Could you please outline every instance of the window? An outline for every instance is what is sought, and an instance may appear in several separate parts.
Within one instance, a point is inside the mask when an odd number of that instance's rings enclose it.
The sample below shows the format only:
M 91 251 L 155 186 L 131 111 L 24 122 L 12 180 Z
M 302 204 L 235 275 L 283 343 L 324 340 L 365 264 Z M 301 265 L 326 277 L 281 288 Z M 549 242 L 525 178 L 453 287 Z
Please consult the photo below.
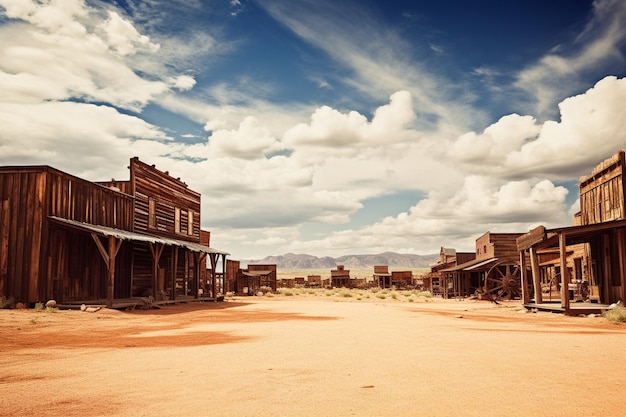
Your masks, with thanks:
M 176 207 L 175 210 L 175 223 L 174 225 L 175 233 L 180 233 L 181 229 L 181 212 L 180 208 Z
M 149 198 L 149 204 L 148 223 L 148 227 L 151 228 L 156 228 L 156 202 L 153 198 Z
M 193 213 L 192 211 L 189 211 L 188 214 L 187 234 L 189 235 L 193 235 L 193 222 L 194 218 Z

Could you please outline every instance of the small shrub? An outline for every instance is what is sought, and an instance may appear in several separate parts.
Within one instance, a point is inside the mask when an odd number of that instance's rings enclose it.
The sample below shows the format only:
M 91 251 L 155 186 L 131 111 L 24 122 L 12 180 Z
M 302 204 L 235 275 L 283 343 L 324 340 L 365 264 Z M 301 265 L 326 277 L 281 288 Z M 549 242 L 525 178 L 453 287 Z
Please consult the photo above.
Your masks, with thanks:
M 267 294 L 266 292 L 266 297 L 270 297 L 268 298 L 274 297 L 274 294 L 270 292 L 268 292 Z
M 386 295 L 384 294 L 377 294 L 376 297 L 380 299 L 386 299 Z
M 35 304 L 35 310 L 40 311 L 44 309 L 44 304 L 39 302 Z
M 421 291 L 417 293 L 418 298 L 419 297 L 432 298 L 432 293 L 428 291 Z
M 344 292 L 342 295 L 343 297 L 348 298 L 353 297 L 351 296 L 353 295 L 348 292 Z
M 283 293 L 285 294 L 283 295 L 287 296 L 291 296 L 295 295 L 290 291 L 287 291 Z
M 408 298 L 408 302 L 414 302 L 414 299 L 412 298 Z
M 392 293 L 391 296 L 393 299 L 397 299 L 397 294 L 396 293 Z
M 614 308 L 607 311 L 603 313 L 603 317 L 612 322 L 620 323 L 625 322 L 626 322 L 626 307 L 622 306 L 618 306 Z

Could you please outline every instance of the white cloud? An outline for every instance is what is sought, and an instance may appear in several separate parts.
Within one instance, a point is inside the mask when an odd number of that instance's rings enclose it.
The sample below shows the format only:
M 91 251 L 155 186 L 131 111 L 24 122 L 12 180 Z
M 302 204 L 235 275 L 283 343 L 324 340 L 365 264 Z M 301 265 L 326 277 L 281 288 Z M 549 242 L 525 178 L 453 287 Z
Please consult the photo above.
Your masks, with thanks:
M 576 178 L 586 172 L 609 155 L 626 146 L 626 96 L 626 79 L 609 76 L 600 81 L 583 94 L 568 98 L 559 104 L 561 115 L 561 122 L 548 120 L 539 126 L 532 117 L 512 115 L 506 116 L 487 128 L 479 135 L 473 132 L 463 135 L 451 144 L 447 157 L 462 163 L 464 168 L 469 172 L 494 175 L 507 178 L 521 178 L 529 176 L 542 176 L 553 179 Z
M 558 52 L 565 48 L 567 52 L 551 53 L 546 55 L 535 63 L 522 70 L 517 76 L 516 86 L 528 92 L 531 97 L 537 101 L 536 112 L 540 115 L 550 111 L 555 103 L 563 98 L 576 92 L 582 87 L 582 75 L 592 73 L 599 77 L 605 75 L 604 67 L 609 61 L 623 66 L 626 60 L 620 49 L 626 40 L 626 3 L 622 0 L 595 0 L 593 4 L 593 15 L 585 29 L 572 44 L 564 48 L 555 48 Z
M 160 130 L 138 118 L 121 114 L 109 107 L 67 102 L 43 102 L 22 104 L 0 103 L 0 149 L 0 165 L 30 164 L 63 167 L 76 175 L 87 175 L 87 180 L 106 179 L 113 175 L 120 177 L 127 176 L 124 172 L 125 163 L 143 143 L 150 142 L 151 154 L 158 153 L 158 148 L 168 139 Z
M 195 156 L 212 158 L 229 157 L 245 159 L 254 159 L 263 158 L 268 154 L 282 149 L 281 145 L 267 128 L 259 125 L 258 120 L 251 116 L 247 116 L 240 124 L 238 130 L 215 130 L 210 137 L 206 146 L 202 146 L 206 152 L 203 156 L 201 151 Z M 195 150 L 201 146 L 196 146 Z
M 152 52 L 157 52 L 160 46 L 151 42 L 148 36 L 142 35 L 137 31 L 131 22 L 120 17 L 118 13 L 110 11 L 108 20 L 101 25 L 107 37 L 109 47 L 121 55 L 127 55 L 134 54 L 138 48 L 145 48 Z
M 363 147 L 393 144 L 407 139 L 406 129 L 415 118 L 413 110 L 411 94 L 406 91 L 400 91 L 390 96 L 390 103 L 382 106 L 377 109 L 371 122 L 364 116 L 355 111 L 344 114 L 327 106 L 319 107 L 312 116 L 310 124 L 300 124 L 287 131 L 284 136 L 285 145 L 292 147 L 313 147 L 356 150 Z

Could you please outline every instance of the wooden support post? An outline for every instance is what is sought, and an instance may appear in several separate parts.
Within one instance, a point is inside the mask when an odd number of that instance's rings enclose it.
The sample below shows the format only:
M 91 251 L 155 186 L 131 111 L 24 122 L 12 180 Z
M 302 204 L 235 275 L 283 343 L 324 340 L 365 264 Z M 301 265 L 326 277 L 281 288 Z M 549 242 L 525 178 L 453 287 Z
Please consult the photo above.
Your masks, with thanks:
M 210 254 L 211 272 L 212 288 L 212 292 L 211 297 L 216 297 L 216 267 L 217 261 L 216 256 L 220 256 L 215 254 Z
M 171 277 L 172 293 L 172 299 L 175 300 L 176 298 L 176 278 L 178 263 L 178 247 L 176 246 L 172 246 L 173 255 L 172 258 L 172 273 Z
M 119 240 L 113 236 L 109 236 L 109 242 L 108 265 L 108 279 L 107 302 L 107 307 L 110 308 L 113 306 L 114 295 L 115 277 L 115 264 L 116 256 L 118 252 L 121 245 L 121 240 Z
M 158 283 L 158 266 L 161 254 L 164 248 L 164 245 L 157 243 L 151 244 L 153 243 L 148 243 L 152 257 L 153 261 L 152 266 L 152 275 L 153 289 L 152 294 L 155 301 L 157 299 Z
M 200 282 L 199 275 L 200 277 L 199 271 L 200 273 L 199 260 L 199 254 L 198 252 L 194 252 L 192 253 L 193 257 L 194 266 L 193 271 L 193 284 L 195 295 L 194 293 L 194 298 L 199 298 Z
M 626 246 L 624 229 L 617 229 L 614 233 L 614 239 L 616 240 L 617 246 L 619 266 L 620 286 L 620 290 L 618 298 L 621 300 L 626 300 L 626 258 L 625 260 L 626 252 Z
M 569 288 L 569 284 L 570 280 L 569 276 L 569 272 L 567 268 L 566 247 L 566 237 L 565 233 L 560 233 L 559 236 L 560 263 L 561 275 L 561 305 L 564 309 L 566 313 L 570 310 Z
M 538 261 L 538 257 L 535 248 L 531 247 L 529 250 L 531 264 L 531 268 L 535 298 L 535 303 L 539 304 L 543 302 L 543 297 L 541 285 L 541 274 Z
M 523 304 L 528 304 L 530 301 L 530 297 L 528 289 L 528 278 L 525 251 L 521 249 L 520 254 L 520 285 L 521 287 Z

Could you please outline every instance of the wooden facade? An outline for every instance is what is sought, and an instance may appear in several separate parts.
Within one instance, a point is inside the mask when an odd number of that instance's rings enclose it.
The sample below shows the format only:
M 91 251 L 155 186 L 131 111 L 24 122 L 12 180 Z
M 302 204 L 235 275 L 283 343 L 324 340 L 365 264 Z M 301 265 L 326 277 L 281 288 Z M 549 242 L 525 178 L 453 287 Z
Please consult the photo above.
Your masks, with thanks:
M 519 253 L 517 249 L 517 239 L 523 233 L 499 233 L 487 232 L 476 239 L 476 248 L 475 255 L 472 259 L 454 266 L 443 268 L 438 271 L 441 276 L 440 284 L 443 297 L 466 297 L 474 294 L 488 299 L 517 298 L 521 297 L 521 273 L 518 261 Z
M 387 265 L 375 265 L 374 268 L 373 279 L 375 287 L 384 288 L 391 288 L 392 285 L 391 280 L 391 274 Z
M 626 299 L 626 220 L 624 190 L 625 152 L 621 150 L 600 164 L 587 176 L 580 177 L 580 212 L 575 217 L 574 226 L 554 229 L 547 229 L 541 225 L 518 238 L 517 243 L 521 258 L 529 257 L 530 261 L 523 277 L 525 293 L 524 300 L 528 306 L 547 307 L 553 300 L 553 287 L 557 288 L 559 310 L 569 312 L 595 309 L 589 304 L 597 304 L 596 310 L 600 310 L 608 304 Z M 546 289 L 546 282 L 550 282 L 550 290 Z
M 351 281 L 350 278 L 350 270 L 346 270 L 343 265 L 337 265 L 336 269 L 331 270 L 331 276 L 330 283 L 331 287 L 338 288 L 344 287 L 345 288 L 350 288 Z
M 215 296 L 215 292 L 200 275 L 209 258 L 214 270 L 219 258 L 224 261 L 227 254 L 202 244 L 200 226 L 200 195 L 188 189 L 184 183 L 134 158 L 130 162 L 130 181 L 90 182 L 47 166 L 0 167 L 0 295 L 28 304 L 54 299 L 58 302 L 95 302 L 104 300 L 109 307 L 117 300 L 140 296 L 152 296 L 154 300 L 193 297 L 204 294 Z
M 430 272 L 418 278 L 418 282 L 421 281 L 421 290 L 430 292 L 434 295 L 440 295 L 445 298 L 455 295 L 454 292 L 453 282 L 449 274 L 444 275 L 441 271 L 450 268 L 454 268 L 459 265 L 472 261 L 476 258 L 476 252 L 458 252 L 453 248 L 440 247 L 440 260 L 430 266 Z M 464 283 L 467 278 L 463 278 Z
M 239 294 L 250 295 L 254 295 L 259 291 L 267 291 L 276 292 L 277 288 L 277 268 L 276 264 L 249 264 L 246 269 L 241 269 L 237 274 L 237 280 L 234 292 Z

